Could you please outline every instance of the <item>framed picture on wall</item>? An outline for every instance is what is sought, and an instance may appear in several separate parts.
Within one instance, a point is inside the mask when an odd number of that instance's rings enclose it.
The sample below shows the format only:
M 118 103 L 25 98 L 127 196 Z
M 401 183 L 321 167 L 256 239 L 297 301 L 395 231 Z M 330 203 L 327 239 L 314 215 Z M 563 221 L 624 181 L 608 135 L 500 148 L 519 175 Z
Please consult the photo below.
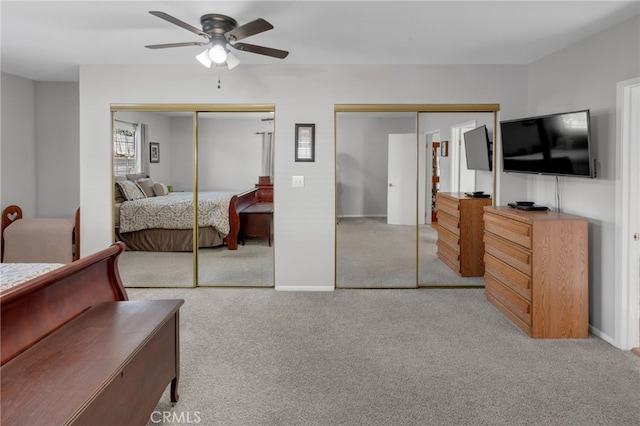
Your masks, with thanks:
M 160 154 L 159 149 L 160 151 L 159 143 L 155 142 L 150 142 L 150 163 L 159 163 L 160 161 Z
M 315 162 L 315 124 L 295 124 L 295 162 Z

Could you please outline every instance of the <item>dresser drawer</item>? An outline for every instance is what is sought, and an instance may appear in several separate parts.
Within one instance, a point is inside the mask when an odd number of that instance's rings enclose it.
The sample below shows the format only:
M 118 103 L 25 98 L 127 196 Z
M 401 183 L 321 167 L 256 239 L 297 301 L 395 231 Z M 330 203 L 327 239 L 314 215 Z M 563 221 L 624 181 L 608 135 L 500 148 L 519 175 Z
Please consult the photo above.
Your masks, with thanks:
M 496 300 L 518 318 L 529 326 L 531 326 L 531 304 L 526 300 L 515 293 L 503 285 L 489 273 L 485 273 L 485 292 Z
M 460 205 L 459 200 L 452 199 L 439 195 L 437 198 L 437 207 L 439 212 L 444 212 L 454 217 L 459 218 L 460 216 Z
M 454 233 L 445 228 L 441 226 L 438 226 L 438 240 L 444 241 L 444 242 L 453 247 L 460 247 L 460 237 Z
M 497 237 L 489 233 L 485 232 L 483 240 L 485 244 L 485 253 L 489 253 L 497 259 L 529 276 L 532 276 L 532 256 L 531 252 L 507 241 Z
M 490 274 L 492 278 L 498 280 L 502 284 L 515 292 L 527 300 L 531 302 L 531 277 L 522 273 L 510 266 L 505 264 L 489 254 L 485 253 L 484 258 L 485 270 L 485 274 Z
M 442 241 L 438 239 L 437 246 L 437 252 L 438 258 L 446 264 L 453 270 L 459 274 L 460 268 L 460 255 L 459 248 L 453 247 Z
M 460 224 L 459 219 L 446 213 L 438 212 L 438 223 L 440 227 L 442 227 L 458 236 L 460 235 Z
M 484 230 L 490 232 L 524 247 L 530 249 L 532 248 L 532 228 L 530 224 L 525 223 L 489 213 L 484 213 Z

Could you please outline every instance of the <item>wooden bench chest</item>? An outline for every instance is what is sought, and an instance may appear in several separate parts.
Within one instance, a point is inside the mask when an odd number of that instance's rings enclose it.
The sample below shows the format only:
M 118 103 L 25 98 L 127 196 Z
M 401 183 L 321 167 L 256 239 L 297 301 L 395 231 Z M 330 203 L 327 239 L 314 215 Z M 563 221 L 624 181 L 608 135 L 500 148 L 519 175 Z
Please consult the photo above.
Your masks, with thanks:
M 4 425 L 125 425 L 145 425 L 167 386 L 171 382 L 171 401 L 178 400 L 177 388 L 179 375 L 179 309 L 184 300 L 129 301 L 118 274 L 116 259 L 124 249 L 124 245 L 116 244 L 106 249 L 0 293 L 0 306 L 2 334 L 1 403 L 0 423 Z

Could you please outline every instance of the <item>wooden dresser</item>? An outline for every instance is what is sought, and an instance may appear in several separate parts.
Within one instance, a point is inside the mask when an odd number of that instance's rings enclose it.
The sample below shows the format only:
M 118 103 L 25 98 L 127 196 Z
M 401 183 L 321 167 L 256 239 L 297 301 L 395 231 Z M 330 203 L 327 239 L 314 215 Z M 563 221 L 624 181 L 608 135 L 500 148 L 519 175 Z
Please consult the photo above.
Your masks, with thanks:
M 485 207 L 484 221 L 485 225 L 485 293 L 488 300 L 530 336 L 536 338 L 586 338 L 588 334 L 588 220 L 581 217 L 549 211 L 523 211 L 508 207 Z
M 462 193 L 437 193 L 438 228 L 437 254 L 440 259 L 458 274 L 464 277 L 484 276 L 484 266 L 483 259 L 484 251 L 483 234 L 484 230 L 483 219 L 483 208 L 492 204 L 491 198 L 477 198 L 469 197 Z

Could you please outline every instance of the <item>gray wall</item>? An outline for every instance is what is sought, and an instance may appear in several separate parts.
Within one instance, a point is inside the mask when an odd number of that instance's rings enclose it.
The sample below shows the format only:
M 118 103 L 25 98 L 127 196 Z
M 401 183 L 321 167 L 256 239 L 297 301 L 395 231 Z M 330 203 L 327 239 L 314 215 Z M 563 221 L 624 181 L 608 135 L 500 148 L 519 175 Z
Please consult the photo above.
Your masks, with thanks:
M 261 171 L 262 136 L 255 132 L 270 130 L 271 124 L 262 122 L 257 118 L 222 118 L 225 113 L 201 113 L 199 117 L 199 189 L 203 191 L 242 191 L 252 188 L 258 181 L 258 177 Z M 193 118 L 191 114 L 177 115 L 163 112 L 118 111 L 115 118 L 131 123 L 143 123 L 148 125 L 148 141 L 160 143 L 160 163 L 149 163 L 149 175 L 156 182 L 160 182 L 173 186 L 175 190 L 191 190 L 193 179 Z
M 274 126 L 270 122 L 264 123 L 257 118 L 252 119 L 244 118 L 217 118 L 225 115 L 218 113 L 200 114 L 199 131 L 199 185 L 201 190 L 208 191 L 233 191 L 240 192 L 253 188 L 258 182 L 258 177 L 261 173 L 262 145 L 262 135 L 255 132 L 267 131 Z
M 0 186 L 2 209 L 13 204 L 20 206 L 25 217 L 37 217 L 36 136 L 36 82 L 2 72 L 1 79 L 2 106 L 1 113 L 1 161 Z
M 387 198 L 388 134 L 415 133 L 416 129 L 415 113 L 405 113 L 403 117 L 387 117 L 382 113 L 372 114 L 366 113 L 339 113 L 337 120 L 336 162 L 337 196 L 337 211 L 339 216 L 351 217 L 370 216 L 387 216 Z
M 37 82 L 36 87 L 36 107 L 37 111 L 36 122 L 37 148 L 37 185 L 38 217 L 68 217 L 74 214 L 76 209 L 80 206 L 80 169 L 79 124 L 79 88 L 77 83 L 67 83 Z
M 616 137 L 616 82 L 640 76 L 640 19 L 636 17 L 529 65 L 529 89 L 528 110 L 531 115 L 585 109 L 591 109 L 592 137 L 595 144 L 598 163 L 598 178 L 592 179 L 562 177 L 560 185 L 562 211 L 589 218 L 589 232 L 590 322 L 596 332 L 611 339 L 616 335 L 615 324 L 615 270 L 617 261 L 614 256 L 615 227 Z M 528 180 L 528 199 L 553 207 L 556 188 L 554 177 L 530 176 Z
M 2 166 L 0 186 L 2 208 L 12 204 L 20 205 L 25 217 L 72 217 L 80 204 L 79 100 L 79 87 L 77 83 L 69 83 L 35 82 L 9 74 L 1 73 L 2 103 Z

